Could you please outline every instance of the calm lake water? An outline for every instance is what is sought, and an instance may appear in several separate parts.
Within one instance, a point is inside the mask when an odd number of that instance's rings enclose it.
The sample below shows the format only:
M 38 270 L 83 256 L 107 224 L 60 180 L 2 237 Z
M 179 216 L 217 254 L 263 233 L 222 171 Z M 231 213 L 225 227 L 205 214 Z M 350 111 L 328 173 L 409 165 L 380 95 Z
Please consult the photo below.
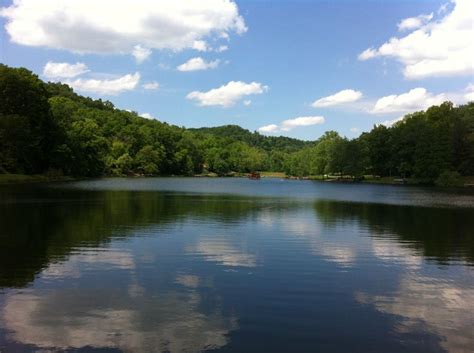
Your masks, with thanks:
M 419 188 L 375 185 L 351 185 L 272 179 L 256 181 L 244 179 L 150 178 L 146 179 L 109 179 L 42 185 L 0 186 L 0 352 L 205 352 L 378 352 L 474 352 L 474 196 Z

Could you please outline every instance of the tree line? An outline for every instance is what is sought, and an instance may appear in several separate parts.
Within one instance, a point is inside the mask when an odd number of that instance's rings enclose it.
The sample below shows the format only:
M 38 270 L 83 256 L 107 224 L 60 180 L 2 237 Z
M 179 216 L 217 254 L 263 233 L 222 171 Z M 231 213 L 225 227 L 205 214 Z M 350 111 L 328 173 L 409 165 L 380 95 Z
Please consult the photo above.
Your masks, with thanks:
M 118 109 L 109 101 L 96 100 L 78 95 L 69 86 L 59 83 L 44 82 L 27 69 L 0 65 L 0 173 L 38 174 L 52 172 L 73 176 L 131 175 L 192 175 L 209 172 L 224 175 L 234 172 L 245 173 L 252 171 L 283 171 L 293 176 L 343 175 L 359 178 L 366 174 L 414 178 L 423 183 L 432 183 L 446 175 L 474 175 L 474 102 L 456 107 L 450 102 L 408 115 L 401 121 L 390 127 L 379 125 L 355 139 L 350 140 L 333 131 L 327 132 L 316 141 L 303 141 L 286 137 L 263 136 L 234 125 L 229 125 L 213 128 L 187 129 L 162 122 L 143 118 L 136 113 Z
M 474 175 L 474 103 L 454 107 L 450 101 L 437 106 L 433 106 L 426 110 L 406 115 L 402 120 L 389 127 L 377 125 L 369 132 L 361 134 L 358 138 L 350 140 L 341 136 L 335 132 L 327 132 L 310 147 L 304 148 L 290 155 L 285 162 L 285 171 L 291 175 L 325 175 L 329 174 L 348 175 L 357 178 L 367 175 L 374 175 L 382 177 L 395 176 L 403 178 L 414 178 L 418 183 L 431 184 L 437 181 L 448 183 L 460 176 Z

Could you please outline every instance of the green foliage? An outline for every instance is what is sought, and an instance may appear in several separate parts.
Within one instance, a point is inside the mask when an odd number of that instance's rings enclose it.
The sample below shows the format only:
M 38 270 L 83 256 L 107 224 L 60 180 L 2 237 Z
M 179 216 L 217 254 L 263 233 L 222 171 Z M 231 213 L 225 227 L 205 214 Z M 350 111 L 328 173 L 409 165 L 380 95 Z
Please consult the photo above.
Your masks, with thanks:
M 189 129 L 193 132 L 199 135 L 210 135 L 224 139 L 243 142 L 251 146 L 270 152 L 276 150 L 286 152 L 294 152 L 302 148 L 310 146 L 314 143 L 282 136 L 277 137 L 273 136 L 263 136 L 256 132 L 251 132 L 236 125 L 226 125 L 222 126 L 209 128 Z
M 206 155 L 205 156 L 207 163 L 206 165 L 208 170 L 216 173 L 219 175 L 224 175 L 231 171 L 231 167 L 229 161 L 228 163 L 229 157 L 229 152 L 225 149 L 218 148 L 216 147 L 212 147 L 206 151 Z
M 371 174 L 387 176 L 391 174 L 392 166 L 391 164 L 386 162 L 391 160 L 392 145 L 391 144 L 391 132 L 385 125 L 377 125 L 372 129 L 370 133 L 366 133 L 361 136 L 360 140 L 365 142 L 366 147 L 371 147 L 367 149 L 367 164 L 368 170 Z
M 47 92 L 44 83 L 35 75 L 23 68 L 14 69 L 1 64 L 0 66 L 0 169 L 9 172 L 34 173 L 40 172 L 48 168 L 48 155 L 51 151 L 52 143 L 51 138 L 55 136 L 55 127 L 51 118 Z
M 437 186 L 446 187 L 456 187 L 463 186 L 464 182 L 462 177 L 458 172 L 454 171 L 443 171 L 438 177 L 435 182 Z
M 301 141 L 293 138 L 264 136 L 233 125 L 188 130 L 158 121 L 141 118 L 136 113 L 116 109 L 110 101 L 95 100 L 77 95 L 69 86 L 59 83 L 45 83 L 28 70 L 0 65 L 0 173 L 17 173 L 32 174 L 55 170 L 60 174 L 76 176 L 125 175 L 193 175 L 204 171 L 224 175 L 234 172 L 245 173 L 256 171 L 285 172 L 289 175 L 325 177 L 329 174 L 349 176 L 357 178 L 370 174 L 386 177 L 410 177 L 427 184 L 448 184 L 457 178 L 445 171 L 474 176 L 474 103 L 455 107 L 449 102 L 405 116 L 403 120 L 390 127 L 378 125 L 358 138 L 350 140 L 331 130 L 315 141 Z
M 136 169 L 146 175 L 155 175 L 159 174 L 161 165 L 165 154 L 164 149 L 162 146 L 155 148 L 149 145 L 146 145 L 141 149 L 136 154 L 134 162 Z
M 286 173 L 297 176 L 335 174 L 340 175 L 348 175 L 356 178 L 361 177 L 365 174 L 371 174 L 386 177 L 390 176 L 411 177 L 422 183 L 433 184 L 444 170 L 452 170 L 464 175 L 474 175 L 474 102 L 454 108 L 451 102 L 446 102 L 438 106 L 433 106 L 426 111 L 407 115 L 404 119 L 389 128 L 380 125 L 375 127 L 369 132 L 363 134 L 357 139 L 349 140 L 342 138 L 335 132 L 328 132 L 317 141 L 314 147 L 304 148 L 288 155 L 284 163 L 284 169 Z

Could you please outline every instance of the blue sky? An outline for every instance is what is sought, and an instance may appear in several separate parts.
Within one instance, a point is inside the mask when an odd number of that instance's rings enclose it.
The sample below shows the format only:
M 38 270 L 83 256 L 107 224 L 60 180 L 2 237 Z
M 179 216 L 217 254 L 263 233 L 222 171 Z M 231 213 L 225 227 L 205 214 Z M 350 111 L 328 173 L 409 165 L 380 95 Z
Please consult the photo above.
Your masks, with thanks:
M 11 66 L 24 66 L 47 80 L 68 82 L 81 94 L 110 100 L 119 108 L 133 110 L 172 124 L 189 127 L 235 124 L 270 135 L 281 135 L 314 140 L 327 130 L 335 130 L 349 137 L 354 137 L 378 123 L 388 124 L 407 113 L 449 99 L 460 105 L 473 98 L 473 6 L 471 0 L 440 1 L 233 1 L 228 0 L 174 1 L 119 0 L 111 1 L 69 0 L 70 6 L 61 6 L 57 0 L 2 2 L 0 61 Z

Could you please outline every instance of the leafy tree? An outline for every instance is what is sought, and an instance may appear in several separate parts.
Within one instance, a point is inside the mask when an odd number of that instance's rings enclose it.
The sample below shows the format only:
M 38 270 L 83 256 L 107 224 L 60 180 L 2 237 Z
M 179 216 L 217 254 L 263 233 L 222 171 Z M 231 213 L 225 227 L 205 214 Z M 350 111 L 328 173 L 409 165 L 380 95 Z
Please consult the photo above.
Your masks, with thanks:
M 448 173 L 458 173 L 462 176 L 474 175 L 474 102 L 456 107 L 449 102 L 407 115 L 402 120 L 390 127 L 378 125 L 357 139 L 349 140 L 332 131 L 328 131 L 316 141 L 303 141 L 281 136 L 264 136 L 233 125 L 209 128 L 187 129 L 140 117 L 136 113 L 117 109 L 111 102 L 93 99 L 76 94 L 69 86 L 59 83 L 44 83 L 34 74 L 24 68 L 11 68 L 0 64 L 0 172 L 17 173 L 45 173 L 50 169 L 61 170 L 65 175 L 84 176 L 121 175 L 133 173 L 152 175 L 190 175 L 207 170 L 223 176 L 231 172 L 248 172 L 256 170 L 284 171 L 288 174 L 297 176 L 338 174 L 358 177 L 368 173 L 384 176 L 412 177 L 425 184 L 444 183 Z
M 146 145 L 136 154 L 134 162 L 136 170 L 148 175 L 155 175 L 159 174 L 161 165 L 165 154 L 162 146 L 155 147 L 148 145 Z
M 330 172 L 330 167 L 331 159 L 335 150 L 337 144 L 343 140 L 338 133 L 334 131 L 328 131 L 317 141 L 317 145 L 315 146 L 312 161 L 312 174 L 317 175 L 323 175 Z
M 48 155 L 52 150 L 55 127 L 51 118 L 47 92 L 44 83 L 35 75 L 23 68 L 12 69 L 0 63 L 0 134 L 2 138 L 0 154 L 0 168 L 10 172 L 38 173 L 48 167 Z
M 390 129 L 383 125 L 376 125 L 370 132 L 361 135 L 360 139 L 365 141 L 366 147 L 367 147 L 368 169 L 372 174 L 382 176 L 387 176 L 391 175 L 393 166 L 387 161 L 391 161 L 391 154 L 392 150 L 391 141 L 392 138 Z
M 67 135 L 72 153 L 72 159 L 71 172 L 73 175 L 94 176 L 100 175 L 103 173 L 105 166 L 105 159 L 103 153 L 106 149 L 106 140 L 98 133 L 99 128 L 96 122 L 92 119 L 86 118 L 86 119 L 72 123 L 71 128 Z
M 206 158 L 208 170 L 216 173 L 220 175 L 224 175 L 231 171 L 231 167 L 228 162 L 229 158 L 229 153 L 227 150 L 218 148 L 217 147 L 213 147 L 206 151 Z

